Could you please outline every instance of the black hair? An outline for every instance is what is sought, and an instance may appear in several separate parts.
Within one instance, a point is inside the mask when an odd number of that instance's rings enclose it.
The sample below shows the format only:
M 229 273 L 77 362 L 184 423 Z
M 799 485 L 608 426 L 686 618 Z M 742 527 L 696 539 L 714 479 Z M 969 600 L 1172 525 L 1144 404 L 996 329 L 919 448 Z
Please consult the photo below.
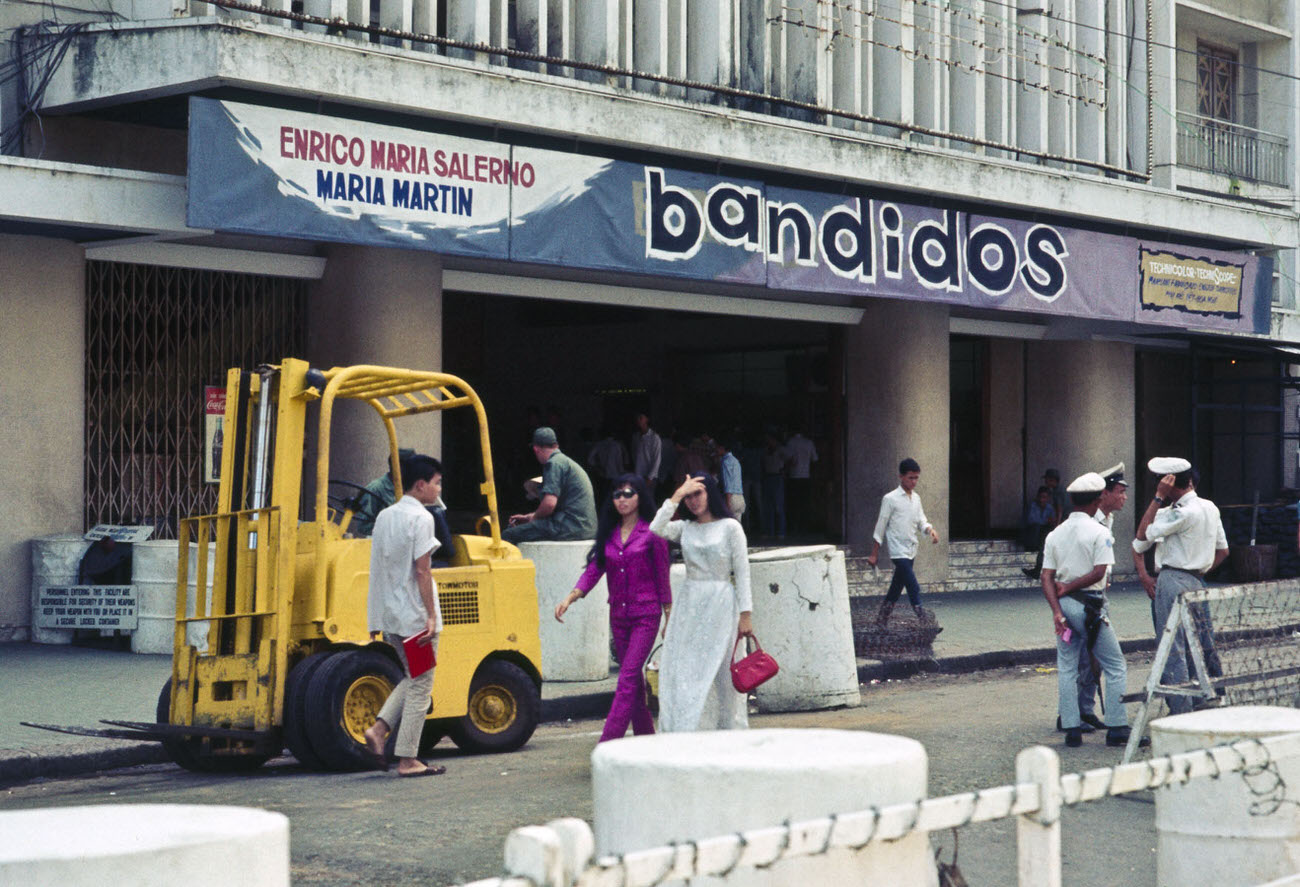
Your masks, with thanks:
M 707 500 L 707 510 L 715 519 L 728 518 L 733 518 L 733 515 L 728 508 L 717 479 L 708 473 L 696 472 L 688 476 L 699 480 L 704 484 Z M 687 520 L 695 520 L 695 516 L 683 501 L 679 506 L 676 513 L 677 518 Z
M 1036 496 L 1046 493 L 1050 494 L 1050 488 L 1044 485 L 1040 485 L 1037 491 Z
M 611 494 L 606 497 L 599 511 L 594 543 L 587 556 L 587 563 L 595 562 L 602 570 L 606 567 L 605 554 L 606 545 L 616 529 L 620 525 L 622 518 L 615 507 L 612 492 L 631 486 L 638 494 L 638 516 L 647 522 L 653 519 L 656 512 L 656 506 L 643 478 L 633 473 L 624 473 L 617 478 L 611 487 Z
M 1194 467 L 1190 467 L 1185 471 L 1177 473 L 1174 477 L 1174 486 L 1180 489 L 1187 489 L 1193 486 L 1199 482 L 1199 473 Z
M 443 473 L 442 465 L 437 459 L 423 454 L 417 454 L 402 460 L 400 466 L 403 485 L 403 492 L 409 492 L 417 481 L 422 480 L 429 482 L 435 476 Z
M 1086 506 L 1100 499 L 1102 491 L 1094 492 L 1071 492 L 1069 493 L 1073 506 L 1081 508 Z
M 921 469 L 919 465 L 915 459 L 909 457 L 902 460 L 899 464 L 899 472 L 900 476 L 908 473 L 915 472 L 919 473 Z

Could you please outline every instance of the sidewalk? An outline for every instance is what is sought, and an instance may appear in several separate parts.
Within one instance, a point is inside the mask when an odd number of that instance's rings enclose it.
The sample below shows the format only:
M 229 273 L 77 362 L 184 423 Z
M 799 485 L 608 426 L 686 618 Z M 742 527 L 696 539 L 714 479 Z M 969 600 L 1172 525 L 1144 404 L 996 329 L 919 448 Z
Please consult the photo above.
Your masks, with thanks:
M 85 738 L 22 727 L 19 721 L 93 727 L 102 719 L 153 721 L 159 690 L 170 675 L 170 656 L 142 655 L 91 648 L 26 644 L 0 644 L 0 785 L 27 780 L 165 760 L 159 743 Z M 944 631 L 935 640 L 933 661 L 883 663 L 859 660 L 860 680 L 904 677 L 922 670 L 960 672 L 1017 664 L 1054 662 L 1055 646 L 1048 607 L 1036 589 L 952 592 L 927 596 L 923 603 L 933 610 Z M 609 706 L 615 679 L 589 682 L 547 682 L 543 684 L 542 719 L 547 722 L 586 717 L 603 717 Z M 1154 648 L 1148 599 L 1136 583 L 1117 584 L 1110 592 L 1112 621 L 1126 651 Z

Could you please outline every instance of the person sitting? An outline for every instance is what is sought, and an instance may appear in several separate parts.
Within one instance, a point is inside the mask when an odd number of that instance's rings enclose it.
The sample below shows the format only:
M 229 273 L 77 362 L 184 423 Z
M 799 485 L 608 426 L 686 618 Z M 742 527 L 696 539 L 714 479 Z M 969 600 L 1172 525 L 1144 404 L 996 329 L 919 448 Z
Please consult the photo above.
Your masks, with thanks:
M 391 470 L 374 479 L 354 499 L 354 515 L 347 531 L 355 537 L 363 538 L 372 536 L 375 519 L 378 513 L 397 501 Z M 434 519 L 435 534 L 439 547 L 431 561 L 433 568 L 450 566 L 450 559 L 454 554 L 453 536 L 447 517 L 445 503 L 440 494 L 434 503 L 426 507 Z M 399 449 L 399 462 L 405 474 L 405 463 L 416 454 L 413 449 Z
M 595 538 L 597 522 L 592 484 L 583 468 L 560 451 L 555 431 L 543 425 L 533 432 L 531 445 L 535 457 L 543 467 L 542 482 L 539 489 L 540 503 L 532 513 L 511 515 L 508 526 L 500 535 L 506 542 L 588 540 Z
M 1026 552 L 1040 552 L 1047 534 L 1056 526 L 1056 510 L 1051 499 L 1051 492 L 1047 486 L 1040 486 L 1034 500 L 1029 504 L 1026 513 L 1023 543 Z

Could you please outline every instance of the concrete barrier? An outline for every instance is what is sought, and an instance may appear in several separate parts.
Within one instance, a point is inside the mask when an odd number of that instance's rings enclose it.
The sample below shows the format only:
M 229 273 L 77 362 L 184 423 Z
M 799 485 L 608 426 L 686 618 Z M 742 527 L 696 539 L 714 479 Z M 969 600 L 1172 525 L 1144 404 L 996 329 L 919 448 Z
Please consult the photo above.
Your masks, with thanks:
M 603 577 L 587 596 L 569 609 L 562 625 L 554 619 L 554 609 L 573 589 L 586 566 L 586 557 L 591 548 L 592 541 L 526 542 L 519 545 L 523 557 L 534 561 L 537 579 L 542 669 L 546 681 L 588 681 L 606 679 L 610 672 L 610 643 L 608 591 Z
M 755 690 L 757 708 L 765 712 L 800 711 L 859 705 L 860 699 L 844 553 L 829 545 L 775 549 L 751 554 L 750 561 L 755 630 L 764 649 L 774 657 L 781 668 L 777 675 Z
M 1272 768 L 1256 774 L 1236 774 L 1175 784 L 1155 792 L 1155 818 L 1158 838 L 1157 884 L 1163 887 L 1252 887 L 1300 870 L 1300 809 L 1294 802 L 1294 786 L 1300 786 L 1300 758 L 1275 761 Z M 1154 720 L 1151 724 L 1152 750 L 1157 757 L 1247 739 L 1259 739 L 1300 731 L 1300 710 L 1266 706 L 1238 706 L 1211 709 Z M 1276 806 L 1272 800 L 1287 796 Z
M 107 885 L 184 885 L 188 887 L 287 887 L 289 883 L 289 821 L 284 815 L 259 809 L 203 805 L 118 805 L 70 807 L 0 812 L 0 883 L 39 887 L 103 887 Z
M 39 595 L 42 587 L 52 585 L 73 585 L 77 583 L 80 561 L 91 544 L 80 534 L 58 534 L 33 539 L 31 553 L 32 572 L 31 597 L 32 616 L 31 621 L 31 640 L 36 643 L 64 645 L 71 644 L 74 638 L 74 630 L 41 628 L 36 625 L 39 609 Z
M 766 729 L 652 735 L 599 744 L 592 755 L 596 855 L 617 854 L 756 828 L 862 810 L 867 807 L 919 801 L 927 796 L 928 764 L 924 748 L 915 740 L 877 733 L 816 729 Z M 858 883 L 888 884 L 892 887 L 934 887 L 937 875 L 927 833 L 914 831 L 898 840 L 871 845 L 861 851 L 837 846 L 818 856 L 777 861 L 771 868 L 736 870 L 724 882 L 729 885 L 841 884 Z M 691 884 L 723 883 L 716 878 L 699 878 Z
M 176 540 L 149 540 L 133 545 L 132 577 L 137 589 L 137 627 L 131 638 L 131 651 L 139 653 L 169 654 L 173 652 L 176 609 L 176 590 L 179 544 Z M 197 569 L 197 543 L 189 543 L 187 616 L 195 616 Z M 206 651 L 209 623 L 205 621 L 187 624 L 186 642 L 201 651 Z M 215 566 L 215 544 L 209 543 L 206 589 L 205 615 L 211 612 L 211 587 Z

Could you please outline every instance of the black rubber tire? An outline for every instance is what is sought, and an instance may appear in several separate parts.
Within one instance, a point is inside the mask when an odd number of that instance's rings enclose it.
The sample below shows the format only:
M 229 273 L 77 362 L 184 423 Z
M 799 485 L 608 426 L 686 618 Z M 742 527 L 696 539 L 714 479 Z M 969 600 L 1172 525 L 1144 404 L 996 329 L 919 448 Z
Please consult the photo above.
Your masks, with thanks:
M 329 769 L 340 771 L 368 769 L 371 765 L 361 734 L 373 721 L 387 695 L 403 676 L 402 668 L 393 660 L 375 650 L 346 650 L 334 653 L 316 669 L 308 684 L 306 712 L 304 721 L 313 751 Z
M 479 667 L 470 685 L 467 714 L 451 723 L 450 734 L 459 748 L 466 751 L 495 753 L 513 751 L 526 743 L 533 733 L 540 719 L 540 693 L 538 687 L 521 667 L 502 659 L 490 659 Z
M 430 719 L 426 720 L 422 733 L 419 746 L 419 755 L 429 755 L 441 740 L 447 736 L 451 729 L 454 719 Z
M 271 755 L 259 754 L 229 755 L 215 755 L 203 752 L 201 739 L 192 738 L 163 740 L 162 744 L 169 757 L 182 768 L 195 772 L 208 773 L 224 773 L 243 772 L 257 769 L 270 759 Z M 171 678 L 163 685 L 156 708 L 156 723 L 170 723 L 170 702 Z
M 313 770 L 328 770 L 326 763 L 316 752 L 311 743 L 310 732 L 307 727 L 307 710 L 309 706 L 308 688 L 311 678 L 319 668 L 335 651 L 327 650 L 313 653 L 298 662 L 290 671 L 286 681 L 283 710 L 283 735 L 285 745 L 303 767 Z

